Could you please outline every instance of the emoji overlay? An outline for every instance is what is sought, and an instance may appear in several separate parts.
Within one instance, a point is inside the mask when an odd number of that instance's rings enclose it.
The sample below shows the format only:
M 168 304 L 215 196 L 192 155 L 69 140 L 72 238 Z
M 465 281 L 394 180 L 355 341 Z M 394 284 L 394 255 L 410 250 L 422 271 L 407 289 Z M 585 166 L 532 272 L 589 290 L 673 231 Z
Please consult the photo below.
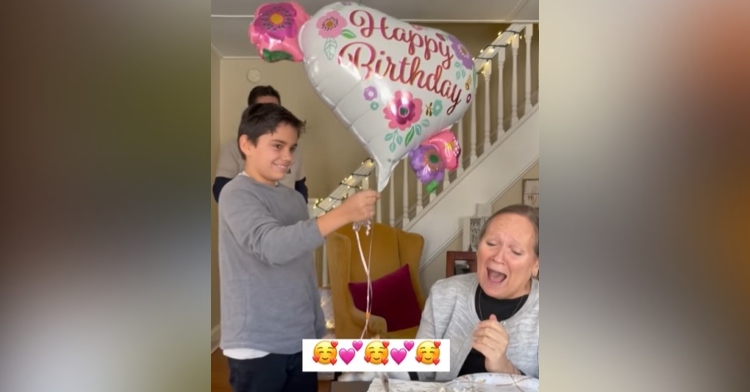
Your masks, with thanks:
M 416 351 L 416 360 L 422 364 L 431 365 L 431 364 L 438 365 L 440 361 L 440 351 L 441 341 L 427 341 L 427 340 L 420 343 Z
M 332 340 L 318 339 L 304 339 L 303 344 L 303 371 L 308 372 L 421 372 L 450 372 L 450 340 L 390 339 L 336 339 Z
M 337 361 L 336 357 L 338 352 L 337 349 L 338 342 L 334 340 L 334 341 L 323 340 L 316 344 L 313 350 L 313 361 L 322 364 L 335 364 Z

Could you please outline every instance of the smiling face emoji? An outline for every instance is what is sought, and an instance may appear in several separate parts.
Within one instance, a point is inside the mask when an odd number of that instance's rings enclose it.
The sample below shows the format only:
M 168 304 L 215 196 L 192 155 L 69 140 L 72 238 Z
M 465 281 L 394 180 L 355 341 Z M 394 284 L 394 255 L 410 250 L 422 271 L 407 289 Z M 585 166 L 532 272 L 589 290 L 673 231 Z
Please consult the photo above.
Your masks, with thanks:
M 424 364 L 433 364 L 437 365 L 439 363 L 440 351 L 439 347 L 441 343 L 438 341 L 424 341 L 420 343 L 416 351 L 416 360 Z
M 314 353 L 313 360 L 318 363 L 323 364 L 336 364 L 337 351 L 336 347 L 338 342 L 334 341 L 333 342 L 325 340 L 318 343 L 314 348 Z
M 365 351 L 365 361 L 372 364 L 386 364 L 388 361 L 388 353 L 387 348 L 388 342 L 372 341 L 366 346 Z

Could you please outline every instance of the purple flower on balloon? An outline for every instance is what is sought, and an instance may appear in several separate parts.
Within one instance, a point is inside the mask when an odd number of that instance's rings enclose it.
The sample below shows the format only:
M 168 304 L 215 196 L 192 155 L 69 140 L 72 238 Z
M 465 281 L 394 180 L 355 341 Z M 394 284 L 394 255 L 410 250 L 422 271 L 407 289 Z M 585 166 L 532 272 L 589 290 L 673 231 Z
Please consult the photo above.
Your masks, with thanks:
M 347 23 L 344 17 L 338 11 L 330 11 L 318 19 L 316 26 L 319 30 L 319 35 L 324 38 L 335 38 L 340 34 Z
M 256 30 L 261 33 L 266 34 L 270 37 L 278 40 L 282 40 L 286 38 L 296 38 L 297 32 L 297 27 L 294 22 L 297 12 L 289 3 L 277 3 L 273 4 L 267 4 L 262 6 L 258 13 L 258 18 L 253 21 L 253 25 Z
M 375 87 L 373 86 L 368 86 L 364 91 L 364 97 L 367 101 L 371 101 L 377 98 L 377 91 Z
M 413 97 L 411 93 L 403 91 L 397 91 L 391 101 L 387 102 L 383 110 L 384 115 L 389 121 L 388 127 L 392 129 L 398 128 L 401 132 L 411 127 L 411 125 L 419 121 L 422 111 L 422 100 Z
M 410 151 L 409 156 L 410 164 L 417 177 L 422 183 L 427 184 L 433 182 L 439 182 L 443 180 L 445 169 L 445 164 L 440 155 L 439 151 L 435 146 L 427 144 L 423 144 Z
M 449 39 L 451 43 L 451 46 L 456 54 L 457 59 L 462 63 L 465 68 L 470 69 L 473 67 L 473 63 L 472 56 L 466 48 L 455 36 L 449 35 Z

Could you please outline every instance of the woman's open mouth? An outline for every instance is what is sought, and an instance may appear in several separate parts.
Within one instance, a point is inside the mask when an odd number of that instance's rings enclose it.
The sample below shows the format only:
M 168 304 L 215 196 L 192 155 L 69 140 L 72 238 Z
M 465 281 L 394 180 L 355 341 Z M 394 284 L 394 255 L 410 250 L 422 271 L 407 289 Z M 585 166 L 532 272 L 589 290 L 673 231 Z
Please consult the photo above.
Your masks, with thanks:
M 493 270 L 488 268 L 487 270 L 489 281 L 494 284 L 500 284 L 504 282 L 506 280 L 507 276 L 506 274 L 498 271 Z

